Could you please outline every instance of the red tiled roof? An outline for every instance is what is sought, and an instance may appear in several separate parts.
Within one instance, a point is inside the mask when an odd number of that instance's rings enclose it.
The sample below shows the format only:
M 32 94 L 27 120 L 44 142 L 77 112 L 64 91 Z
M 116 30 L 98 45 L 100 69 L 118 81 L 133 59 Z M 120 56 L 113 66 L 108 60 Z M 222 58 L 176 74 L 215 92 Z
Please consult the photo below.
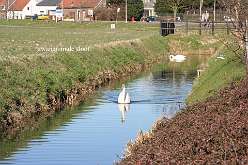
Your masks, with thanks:
M 62 7 L 65 8 L 93 8 L 97 6 L 100 2 L 102 0 L 62 0 L 60 4 L 61 9 Z
M 0 0 L 0 6 L 5 6 L 6 4 L 6 0 Z M 10 5 L 16 0 L 8 0 L 9 5 Z
M 4 6 L 6 2 L 6 0 L 0 0 L 0 6 Z
M 17 11 L 22 11 L 25 6 L 27 5 L 30 0 L 17 0 L 10 6 L 10 10 Z

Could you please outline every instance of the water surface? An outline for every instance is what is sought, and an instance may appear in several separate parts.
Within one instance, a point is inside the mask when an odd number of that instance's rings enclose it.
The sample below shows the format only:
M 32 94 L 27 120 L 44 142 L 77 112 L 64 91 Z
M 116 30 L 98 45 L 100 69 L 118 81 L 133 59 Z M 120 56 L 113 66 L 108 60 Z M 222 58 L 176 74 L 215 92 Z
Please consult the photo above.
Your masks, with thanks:
M 54 115 L 54 116 L 40 124 L 37 129 L 28 131 L 15 140 L 0 140 L 0 164 L 37 165 L 61 165 L 65 164 L 86 165 L 108 165 L 119 159 L 122 155 L 128 141 L 135 138 L 139 130 L 148 131 L 156 120 L 163 116 L 171 118 L 177 113 L 184 104 L 185 99 L 191 90 L 194 79 L 196 75 L 196 70 L 204 60 L 200 56 L 195 56 L 183 63 L 167 63 L 156 66 L 153 70 L 131 78 L 125 82 L 128 91 L 133 101 L 130 106 L 119 106 L 116 102 L 122 82 L 117 82 L 109 85 L 99 90 L 84 103 L 78 107 L 65 110 Z

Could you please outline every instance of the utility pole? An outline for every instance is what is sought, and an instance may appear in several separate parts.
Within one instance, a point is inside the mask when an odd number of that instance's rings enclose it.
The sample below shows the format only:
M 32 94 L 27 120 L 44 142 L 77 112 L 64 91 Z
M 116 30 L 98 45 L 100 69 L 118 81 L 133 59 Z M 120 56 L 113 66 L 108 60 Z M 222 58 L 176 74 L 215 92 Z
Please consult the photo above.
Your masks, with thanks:
M 127 0 L 125 2 L 125 21 L 127 24 Z
M 199 27 L 199 33 L 201 36 L 202 30 L 202 10 L 203 4 L 203 0 L 200 0 L 200 18 L 199 22 L 200 20 Z
M 200 22 L 202 19 L 202 10 L 203 4 L 203 0 L 200 0 Z
M 120 8 L 117 8 L 116 19 L 116 25 L 118 21 L 118 13 L 120 12 Z
M 216 0 L 214 0 L 214 12 L 213 10 L 214 18 L 214 24 L 216 20 Z

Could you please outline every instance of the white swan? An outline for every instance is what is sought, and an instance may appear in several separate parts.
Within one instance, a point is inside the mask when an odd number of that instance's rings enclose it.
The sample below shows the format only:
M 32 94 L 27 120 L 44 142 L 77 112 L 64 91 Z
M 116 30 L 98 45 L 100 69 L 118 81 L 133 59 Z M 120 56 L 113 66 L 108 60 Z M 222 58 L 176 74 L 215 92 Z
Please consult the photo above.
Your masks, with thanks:
M 221 56 L 219 56 L 215 58 L 220 59 L 224 60 L 225 58 Z
M 181 62 L 185 61 L 186 60 L 186 56 L 182 55 L 171 55 L 169 56 L 170 60 L 170 61 Z
M 129 95 L 126 91 L 125 85 L 123 83 L 122 85 L 122 90 L 119 95 L 118 99 L 118 103 L 121 104 L 130 104 L 131 100 Z

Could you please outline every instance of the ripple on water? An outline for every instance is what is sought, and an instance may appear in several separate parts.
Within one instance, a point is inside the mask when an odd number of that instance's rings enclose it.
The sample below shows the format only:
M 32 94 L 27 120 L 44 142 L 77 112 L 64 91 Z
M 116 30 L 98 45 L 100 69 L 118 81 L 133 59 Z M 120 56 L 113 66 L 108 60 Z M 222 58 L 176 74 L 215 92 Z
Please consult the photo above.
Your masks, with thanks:
M 30 132 L 28 136 L 25 140 L 18 142 L 13 142 L 3 143 L 5 147 L 0 149 L 0 154 L 7 151 L 12 153 L 1 157 L 0 164 L 36 165 L 46 164 L 47 165 L 59 164 L 90 165 L 107 165 L 111 164 L 121 156 L 128 141 L 136 137 L 137 133 L 140 129 L 147 131 L 153 125 L 154 121 L 163 116 L 170 118 L 174 116 L 184 104 L 184 99 L 192 88 L 193 76 L 190 74 L 175 74 L 163 72 L 156 72 L 147 74 L 139 78 L 132 80 L 126 84 L 127 90 L 131 96 L 132 102 L 128 107 L 118 106 L 117 101 L 118 95 L 120 91 L 120 84 L 118 87 L 109 89 L 101 89 L 96 96 L 88 100 L 79 107 L 58 113 L 48 121 L 44 123 L 44 127 L 40 127 L 42 131 L 38 134 L 35 132 Z

